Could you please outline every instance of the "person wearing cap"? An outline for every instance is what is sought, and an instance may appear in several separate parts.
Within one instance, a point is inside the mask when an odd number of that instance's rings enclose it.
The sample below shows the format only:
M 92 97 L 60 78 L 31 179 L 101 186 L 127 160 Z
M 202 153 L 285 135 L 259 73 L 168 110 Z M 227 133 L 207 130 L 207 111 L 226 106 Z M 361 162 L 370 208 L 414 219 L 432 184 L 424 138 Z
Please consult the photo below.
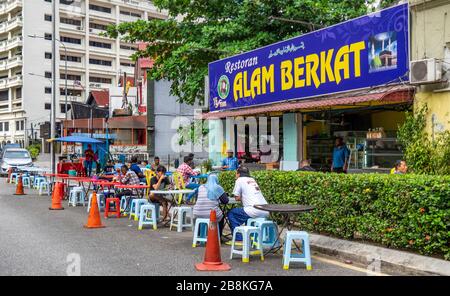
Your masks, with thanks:
M 222 162 L 222 169 L 225 170 L 231 171 L 233 170 L 237 170 L 237 169 L 239 165 L 238 159 L 235 157 L 234 158 L 234 154 L 233 150 L 229 149 L 227 151 L 227 158 L 225 158 Z
M 235 186 L 233 191 L 236 201 L 241 201 L 243 206 L 242 208 L 233 208 L 228 213 L 228 218 L 230 222 L 230 227 L 233 234 L 235 228 L 244 224 L 250 218 L 265 218 L 270 214 L 266 211 L 263 211 L 255 208 L 254 205 L 261 205 L 268 204 L 262 193 L 255 179 L 250 176 L 249 168 L 241 166 L 236 170 L 236 179 Z M 242 241 L 242 236 L 239 234 L 236 235 L 236 241 Z

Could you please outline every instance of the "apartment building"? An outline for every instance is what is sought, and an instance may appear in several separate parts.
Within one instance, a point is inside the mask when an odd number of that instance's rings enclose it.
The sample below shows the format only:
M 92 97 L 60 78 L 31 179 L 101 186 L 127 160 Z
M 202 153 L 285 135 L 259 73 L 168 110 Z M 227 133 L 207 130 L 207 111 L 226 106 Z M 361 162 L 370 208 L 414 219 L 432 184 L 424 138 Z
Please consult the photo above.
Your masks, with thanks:
M 40 139 L 39 129 L 42 124 L 49 121 L 50 117 L 53 79 L 58 87 L 57 94 L 56 115 L 58 119 L 64 119 L 66 98 L 65 89 L 67 79 L 67 100 L 70 106 L 70 101 L 85 101 L 90 91 L 106 89 L 112 85 L 116 86 L 125 71 L 131 77 L 134 72 L 134 63 L 130 57 L 137 49 L 137 45 L 129 44 L 102 36 L 108 25 L 132 21 L 140 19 L 165 18 L 165 14 L 157 9 L 150 1 L 143 0 L 0 0 L 0 143 L 14 142 L 26 145 L 29 139 Z M 57 74 L 52 78 L 52 50 L 51 46 L 52 30 L 52 1 L 57 1 L 56 31 L 57 47 Z

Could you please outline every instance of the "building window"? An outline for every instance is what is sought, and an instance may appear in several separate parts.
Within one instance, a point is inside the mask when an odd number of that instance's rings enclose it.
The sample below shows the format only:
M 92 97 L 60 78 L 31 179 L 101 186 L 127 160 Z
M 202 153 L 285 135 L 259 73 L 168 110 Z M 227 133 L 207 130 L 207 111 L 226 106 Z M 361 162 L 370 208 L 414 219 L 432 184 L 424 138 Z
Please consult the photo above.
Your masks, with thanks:
M 51 94 L 52 92 L 52 91 L 51 87 L 45 87 L 45 93 L 47 94 Z
M 141 14 L 128 11 L 122 10 L 121 9 L 120 14 L 122 14 L 123 15 L 136 17 L 140 18 L 141 16 Z
M 112 62 L 110 61 L 95 59 L 89 59 L 89 63 L 92 64 L 100 65 L 105 66 L 111 66 L 112 64 Z
M 75 56 L 67 56 L 67 61 L 70 62 L 74 62 L 81 63 L 81 57 Z M 65 61 L 66 57 L 65 55 L 61 55 L 60 58 L 63 61 Z
M 52 73 L 50 72 L 45 72 L 45 76 L 44 74 L 45 78 L 49 78 L 50 80 L 52 77 Z
M 81 81 L 81 75 L 69 74 L 67 74 L 67 80 Z M 61 73 L 60 75 L 60 79 L 63 80 L 65 80 L 66 79 L 64 73 Z
M 52 53 L 46 52 L 45 53 L 45 59 L 52 59 Z
M 90 10 L 98 11 L 100 12 L 107 13 L 111 13 L 111 8 L 106 7 L 92 4 L 90 4 L 89 7 Z
M 9 131 L 9 122 L 4 122 L 4 131 L 7 132 Z
M 106 43 L 94 41 L 89 41 L 89 45 L 95 47 L 111 49 L 112 47 L 113 46 L 109 43 Z
M 52 40 L 52 34 L 48 33 L 45 33 L 44 35 L 44 39 L 47 40 Z
M 82 91 L 81 90 L 71 89 L 67 89 L 68 96 L 80 96 L 82 95 Z M 60 88 L 60 94 L 61 96 L 65 96 L 65 88 Z
M 16 123 L 16 131 L 23 131 L 24 129 L 24 120 L 20 120 L 22 121 L 18 121 L 14 122 Z
M 121 49 L 135 51 L 139 49 L 135 46 L 127 45 L 120 45 L 120 47 Z
M 22 98 L 22 88 L 17 88 L 16 91 L 16 99 L 18 99 Z
M 45 103 L 44 107 L 46 111 L 47 110 L 51 110 L 51 104 L 49 103 Z
M 135 67 L 135 64 L 131 63 L 123 62 L 120 63 L 121 66 L 130 67 Z
M 112 79 L 109 78 L 97 77 L 90 76 L 89 78 L 89 82 L 93 83 L 97 83 L 110 84 L 112 83 Z
M 66 113 L 66 107 L 65 103 L 61 103 L 60 106 L 60 112 L 62 113 Z M 71 110 L 71 106 L 68 102 L 67 107 L 67 111 L 70 111 Z
M 50 21 L 51 23 L 52 19 L 52 15 L 46 14 L 44 16 L 44 20 L 46 21 Z
M 95 29 L 106 31 L 107 29 L 107 25 L 99 24 L 95 23 L 91 23 L 89 24 L 90 28 Z
M 70 25 L 79 26 L 80 28 L 81 24 L 81 20 L 78 20 L 69 18 L 61 17 L 60 19 L 60 23 L 62 23 Z
M 62 36 L 61 39 L 62 42 L 70 43 L 75 44 L 81 45 L 81 39 L 76 38 L 66 37 Z
M 3 91 L 1 91 L 0 94 L 0 100 L 1 102 L 6 101 L 10 100 L 9 99 L 9 91 L 7 90 Z

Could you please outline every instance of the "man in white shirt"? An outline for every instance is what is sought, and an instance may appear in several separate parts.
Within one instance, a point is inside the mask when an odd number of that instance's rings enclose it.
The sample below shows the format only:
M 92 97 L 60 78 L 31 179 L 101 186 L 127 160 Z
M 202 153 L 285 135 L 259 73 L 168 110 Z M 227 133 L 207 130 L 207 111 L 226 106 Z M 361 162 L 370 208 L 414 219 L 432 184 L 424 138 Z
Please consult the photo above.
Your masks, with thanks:
M 236 181 L 233 193 L 237 201 L 241 201 L 243 205 L 243 208 L 234 208 L 228 212 L 228 218 L 230 222 L 232 232 L 234 232 L 234 228 L 244 224 L 250 218 L 267 217 L 269 213 L 265 211 L 259 210 L 253 207 L 255 205 L 262 205 L 267 203 L 257 183 L 250 175 L 249 168 L 240 166 L 236 172 Z M 240 234 L 236 236 L 236 241 L 242 241 Z

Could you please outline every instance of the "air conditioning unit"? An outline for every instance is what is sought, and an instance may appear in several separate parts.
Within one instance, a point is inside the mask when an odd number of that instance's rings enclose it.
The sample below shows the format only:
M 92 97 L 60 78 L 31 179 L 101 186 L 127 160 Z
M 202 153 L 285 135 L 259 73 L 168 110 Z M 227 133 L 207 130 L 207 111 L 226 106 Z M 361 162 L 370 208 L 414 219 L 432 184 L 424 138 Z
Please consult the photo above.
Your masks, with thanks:
M 431 59 L 427 59 L 412 61 L 410 63 L 410 84 L 423 84 L 437 82 L 441 81 L 442 73 L 442 68 L 441 63 L 434 58 L 429 58 Z

